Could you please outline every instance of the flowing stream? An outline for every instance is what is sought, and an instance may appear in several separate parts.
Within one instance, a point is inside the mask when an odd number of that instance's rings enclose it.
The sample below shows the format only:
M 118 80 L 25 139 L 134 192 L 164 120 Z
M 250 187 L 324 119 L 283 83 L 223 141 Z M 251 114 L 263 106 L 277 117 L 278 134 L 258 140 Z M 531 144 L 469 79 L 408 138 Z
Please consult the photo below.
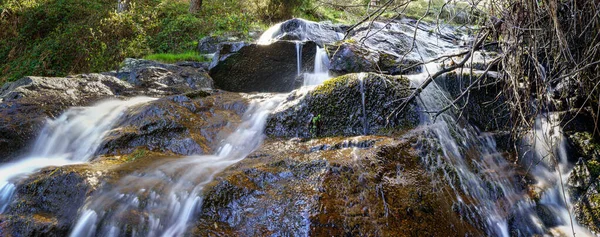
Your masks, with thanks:
M 212 155 L 193 156 L 184 158 L 147 170 L 146 172 L 130 175 L 122 179 L 113 189 L 91 197 L 85 206 L 80 217 L 71 233 L 72 237 L 89 236 L 181 236 L 186 233 L 189 221 L 197 215 L 202 203 L 204 187 L 213 180 L 214 176 L 229 166 L 240 161 L 260 146 L 265 137 L 263 132 L 269 112 L 283 100 L 283 95 L 278 95 L 264 101 L 253 103 L 246 112 L 242 122 L 232 134 L 222 141 L 216 153 Z M 122 221 L 128 218 L 139 218 L 134 226 L 128 226 L 132 221 Z
M 39 169 L 50 166 L 61 166 L 65 165 L 85 162 L 91 159 L 101 143 L 103 138 L 117 120 L 127 108 L 153 100 L 152 98 L 142 97 L 137 97 L 126 101 L 116 100 L 110 100 L 102 102 L 90 107 L 75 107 L 68 110 L 56 119 L 47 121 L 42 131 L 29 154 L 23 159 L 0 166 L 0 213 L 4 212 L 10 203 L 15 190 L 15 181 Z

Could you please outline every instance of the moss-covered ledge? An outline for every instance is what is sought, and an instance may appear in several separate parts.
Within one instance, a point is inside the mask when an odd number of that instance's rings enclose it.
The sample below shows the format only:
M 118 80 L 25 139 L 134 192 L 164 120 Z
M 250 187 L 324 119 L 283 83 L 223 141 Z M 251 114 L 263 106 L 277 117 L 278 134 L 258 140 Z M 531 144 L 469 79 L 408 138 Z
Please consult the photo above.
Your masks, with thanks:
M 403 100 L 410 95 L 410 81 L 404 77 L 371 73 L 354 73 L 330 79 L 323 84 L 312 89 L 300 89 L 290 94 L 286 102 L 270 115 L 266 131 L 267 135 L 274 137 L 319 137 L 360 135 L 369 134 L 388 134 L 405 130 L 418 125 L 419 117 L 416 108 L 416 104 L 412 103 L 406 110 L 393 117 L 388 117 L 395 108 L 399 107 Z M 364 92 L 364 115 L 363 112 L 363 97 L 361 92 Z M 363 119 L 366 113 L 366 127 Z

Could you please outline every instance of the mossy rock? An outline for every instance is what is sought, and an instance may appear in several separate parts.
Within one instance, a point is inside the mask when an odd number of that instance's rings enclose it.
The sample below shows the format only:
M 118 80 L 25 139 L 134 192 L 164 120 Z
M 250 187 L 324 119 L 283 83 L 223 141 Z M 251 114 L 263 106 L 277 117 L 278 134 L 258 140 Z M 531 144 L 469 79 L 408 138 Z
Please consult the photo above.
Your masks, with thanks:
M 230 167 L 218 176 L 212 184 L 207 187 L 206 197 L 196 225 L 189 234 L 193 236 L 416 236 L 482 236 L 482 231 L 462 220 L 460 214 L 452 210 L 453 195 L 443 190 L 449 189 L 443 181 L 436 184 L 421 165 L 410 140 L 397 140 L 389 137 L 371 136 L 363 136 L 354 138 L 334 137 L 301 141 L 297 139 L 285 140 L 268 140 L 265 145 L 244 160 Z
M 596 159 L 600 158 L 600 144 L 596 140 L 593 135 L 589 132 L 575 132 L 567 137 L 570 144 L 575 148 L 576 152 L 586 160 Z
M 408 97 L 411 92 L 408 79 L 398 76 L 393 76 L 370 73 L 361 73 L 357 74 L 349 74 L 327 80 L 324 84 L 310 90 L 301 89 L 291 94 L 285 103 L 272 113 L 268 120 L 266 134 L 275 137 L 314 137 L 350 135 L 374 134 L 386 134 L 403 131 L 417 125 L 419 121 L 415 103 L 410 103 L 405 110 L 392 117 L 393 112 L 402 104 L 404 98 Z M 365 114 L 363 114 L 362 94 L 363 90 L 365 101 L 364 106 Z M 366 115 L 366 128 L 364 119 Z
M 593 184 L 588 188 L 586 193 L 578 200 L 575 206 L 574 211 L 576 217 L 578 222 L 583 225 L 588 227 L 592 231 L 598 233 L 600 232 L 600 181 L 597 177 Z

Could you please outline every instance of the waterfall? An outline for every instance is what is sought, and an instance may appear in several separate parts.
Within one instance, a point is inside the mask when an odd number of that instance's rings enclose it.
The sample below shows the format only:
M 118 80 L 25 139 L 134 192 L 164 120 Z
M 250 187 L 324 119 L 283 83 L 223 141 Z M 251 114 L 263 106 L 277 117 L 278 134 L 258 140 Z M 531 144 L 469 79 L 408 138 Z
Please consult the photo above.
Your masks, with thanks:
M 116 100 L 105 101 L 91 107 L 75 107 L 68 110 L 56 119 L 47 121 L 33 148 L 28 156 L 20 160 L 0 166 L 0 213 L 2 213 L 8 206 L 16 188 L 14 183 L 15 179 L 31 173 L 44 167 L 51 166 L 60 166 L 88 161 L 92 158 L 98 147 L 101 143 L 104 136 L 112 127 L 115 122 L 123 113 L 129 107 L 153 100 L 152 98 L 142 97 L 137 97 L 126 101 Z
M 329 73 L 329 59 L 327 53 L 325 49 L 318 46 L 317 45 L 314 63 L 314 73 L 304 73 L 304 81 L 303 86 L 309 86 L 320 85 L 325 81 L 330 78 Z
M 295 42 L 296 48 L 297 66 L 297 75 L 300 76 L 301 74 L 302 55 L 302 42 L 297 41 Z
M 284 95 L 279 95 L 265 101 L 252 104 L 246 112 L 242 122 L 232 134 L 222 141 L 216 153 L 212 155 L 193 156 L 170 162 L 148 170 L 146 172 L 127 176 L 120 181 L 113 189 L 106 192 L 100 192 L 88 199 L 75 226 L 71 232 L 71 236 L 117 236 L 121 235 L 136 236 L 181 236 L 185 234 L 190 220 L 197 216 L 203 200 L 203 192 L 206 185 L 212 181 L 214 176 L 229 166 L 240 161 L 260 146 L 265 137 L 263 132 L 269 114 L 283 99 Z M 140 218 L 135 226 L 131 226 L 131 222 L 122 220 L 130 214 Z
M 435 118 L 430 115 L 443 108 L 452 100 L 451 96 L 433 81 L 420 95 L 417 101 L 422 110 L 421 115 L 422 125 L 426 127 L 428 136 L 435 139 L 425 139 L 425 146 L 429 148 L 429 155 L 422 157 L 422 161 L 432 173 L 441 172 L 452 188 L 456 196 L 455 206 L 459 213 L 471 223 L 483 226 L 488 236 L 522 236 L 543 235 L 549 232 L 555 235 L 570 235 L 571 231 L 569 215 L 561 188 L 558 170 L 550 169 L 543 164 L 538 165 L 540 157 L 547 157 L 556 154 L 557 158 L 564 165 L 561 165 L 563 183 L 565 183 L 569 172 L 566 168 L 566 153 L 564 149 L 564 143 L 557 130 L 551 130 L 545 122 L 539 119 L 529 143 L 533 145 L 535 160 L 531 161 L 531 171 L 543 192 L 539 203 L 534 202 L 520 185 L 514 167 L 496 150 L 496 142 L 492 136 L 480 133 L 475 127 L 468 124 L 460 125 L 458 118 L 452 111 L 448 111 Z M 420 86 L 428 77 L 439 70 L 439 66 L 433 62 L 424 66 L 422 73 L 408 76 L 414 87 Z M 557 227 L 545 226 L 536 211 L 539 205 L 547 206 L 556 216 Z M 590 232 L 574 223 L 574 228 L 578 236 L 591 236 Z M 548 151 L 552 147 L 560 147 L 556 152 Z M 544 138 L 553 137 L 551 142 Z M 436 151 L 440 148 L 441 152 Z
M 572 170 L 572 166 L 568 162 L 568 158 L 566 148 L 566 141 L 563 135 L 560 126 L 560 119 L 555 113 L 551 113 L 538 116 L 535 121 L 534 128 L 524 139 L 523 143 L 527 150 L 523 149 L 520 153 L 523 158 L 522 165 L 526 167 L 531 167 L 530 172 L 536 182 L 534 186 L 537 190 L 541 191 L 538 206 L 548 211 L 554 218 L 552 221 L 554 226 L 548 231 L 556 235 L 569 235 L 574 232 L 578 236 L 593 236 L 587 229 L 580 226 L 574 218 L 572 210 L 572 204 L 569 192 L 566 192 L 568 178 Z M 539 217 L 534 216 L 534 221 L 540 223 L 544 223 Z

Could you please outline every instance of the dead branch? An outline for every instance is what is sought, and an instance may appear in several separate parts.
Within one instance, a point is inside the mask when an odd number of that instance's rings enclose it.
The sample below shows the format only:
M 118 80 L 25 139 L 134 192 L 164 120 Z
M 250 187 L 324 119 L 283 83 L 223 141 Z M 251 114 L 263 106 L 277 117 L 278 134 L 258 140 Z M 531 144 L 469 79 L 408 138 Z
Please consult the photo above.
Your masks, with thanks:
M 391 117 L 404 110 L 409 103 L 413 100 L 432 82 L 438 77 L 444 74 L 459 68 L 463 67 L 466 63 L 471 57 L 475 50 L 479 48 L 485 40 L 489 34 L 488 30 L 472 47 L 470 51 L 465 56 L 462 61 L 450 67 L 442 69 L 434 74 L 429 76 L 410 96 L 397 108 L 388 116 L 388 121 L 390 117 Z

